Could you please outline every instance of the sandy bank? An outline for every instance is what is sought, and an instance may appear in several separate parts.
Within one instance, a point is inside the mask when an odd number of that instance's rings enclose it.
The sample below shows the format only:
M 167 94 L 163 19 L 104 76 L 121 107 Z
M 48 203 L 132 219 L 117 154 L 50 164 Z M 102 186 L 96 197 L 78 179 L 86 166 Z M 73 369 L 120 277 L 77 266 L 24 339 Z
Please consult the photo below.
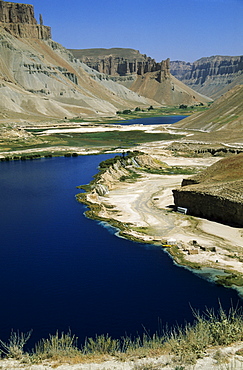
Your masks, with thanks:
M 180 185 L 185 175 L 158 175 L 143 173 L 141 178 L 134 182 L 117 182 L 115 186 L 105 195 L 96 197 L 88 196 L 88 200 L 92 203 L 98 203 L 104 205 L 99 212 L 99 216 L 108 220 L 115 220 L 124 226 L 123 235 L 132 238 L 139 239 L 146 242 L 153 242 L 159 245 L 163 243 L 171 244 L 170 239 L 174 239 L 177 250 L 173 248 L 168 248 L 169 253 L 173 254 L 176 260 L 179 264 L 188 265 L 195 268 L 206 267 L 221 270 L 226 270 L 231 273 L 243 274 L 243 229 L 225 225 L 204 219 L 182 214 L 171 210 L 173 203 L 172 189 Z M 214 158 L 177 158 L 160 156 L 160 160 L 171 165 L 174 164 L 182 166 L 208 166 L 218 159 Z

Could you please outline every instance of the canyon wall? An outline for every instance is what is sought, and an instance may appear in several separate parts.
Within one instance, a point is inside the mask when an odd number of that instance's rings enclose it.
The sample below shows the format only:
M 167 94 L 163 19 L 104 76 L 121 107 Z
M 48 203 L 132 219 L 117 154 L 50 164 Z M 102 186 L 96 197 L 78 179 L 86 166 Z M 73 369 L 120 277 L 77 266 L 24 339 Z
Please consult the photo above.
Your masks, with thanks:
M 178 79 L 198 92 L 205 95 L 215 98 L 221 95 L 233 87 L 237 84 L 243 84 L 243 56 L 213 56 L 211 57 L 205 57 L 198 60 L 193 63 L 188 63 L 181 61 L 171 61 L 171 73 Z
M 32 5 L 15 3 L 10 2 L 0 1 L 0 27 L 4 28 L 8 32 L 17 37 L 24 38 L 51 39 L 51 28 L 42 24 L 43 23 L 42 16 L 40 16 L 40 24 L 38 24 L 34 16 L 34 9 Z
M 158 70 L 158 63 L 152 58 L 140 53 L 138 50 L 121 48 L 113 48 L 109 49 L 70 49 L 75 58 L 79 59 L 90 67 L 98 71 L 99 72 L 113 76 L 127 76 L 133 74 L 137 74 L 141 75 L 147 72 L 152 72 Z

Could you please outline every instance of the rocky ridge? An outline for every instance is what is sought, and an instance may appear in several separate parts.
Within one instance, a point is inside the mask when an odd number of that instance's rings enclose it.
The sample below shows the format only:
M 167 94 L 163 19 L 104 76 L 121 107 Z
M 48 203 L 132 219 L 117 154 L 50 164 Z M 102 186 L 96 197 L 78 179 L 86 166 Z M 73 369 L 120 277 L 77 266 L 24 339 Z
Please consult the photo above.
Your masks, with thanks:
M 210 57 L 204 57 L 192 63 L 187 63 L 183 61 L 171 61 L 171 73 L 177 78 L 188 86 L 200 93 L 211 97 L 215 99 L 237 84 L 243 84 L 243 56 L 212 56 Z

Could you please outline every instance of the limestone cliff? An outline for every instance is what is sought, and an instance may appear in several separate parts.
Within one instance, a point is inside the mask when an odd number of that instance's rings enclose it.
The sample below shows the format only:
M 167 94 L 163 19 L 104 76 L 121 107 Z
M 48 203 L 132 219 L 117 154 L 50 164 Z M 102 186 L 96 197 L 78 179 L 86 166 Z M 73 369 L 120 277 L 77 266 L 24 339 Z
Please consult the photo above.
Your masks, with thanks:
M 205 57 L 198 60 L 193 63 L 188 63 L 181 61 L 171 61 L 171 73 L 181 81 L 193 89 L 202 94 L 216 98 L 218 97 L 237 84 L 243 84 L 243 56 L 214 56 L 210 57 Z
M 32 5 L 15 3 L 3 1 L 0 1 L 0 26 L 13 35 L 22 38 L 30 38 L 47 39 L 51 38 L 51 28 L 42 24 L 38 25 L 36 20 L 34 16 L 34 9 Z
M 231 157 L 225 158 L 217 162 L 202 173 L 194 177 L 190 181 L 182 182 L 182 188 L 173 190 L 174 202 L 176 207 L 182 207 L 187 208 L 189 214 L 210 219 L 228 224 L 234 224 L 243 227 L 243 154 L 239 154 Z
M 137 74 L 141 75 L 147 72 L 151 72 L 157 70 L 158 64 L 155 60 L 150 57 L 148 57 L 144 54 L 141 54 L 138 50 L 122 48 L 113 48 L 109 49 L 69 49 L 72 54 L 90 67 L 98 71 L 99 72 L 113 76 L 127 76 L 133 74 Z

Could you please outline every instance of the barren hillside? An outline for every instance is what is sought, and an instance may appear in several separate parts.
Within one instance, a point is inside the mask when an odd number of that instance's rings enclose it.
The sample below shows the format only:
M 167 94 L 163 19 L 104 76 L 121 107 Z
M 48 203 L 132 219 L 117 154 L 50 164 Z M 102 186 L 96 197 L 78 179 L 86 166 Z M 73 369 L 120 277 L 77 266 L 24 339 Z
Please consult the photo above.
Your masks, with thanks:
M 209 110 L 199 113 L 197 113 L 175 124 L 173 127 L 187 130 L 192 134 L 191 139 L 195 140 L 212 141 L 234 143 L 242 143 L 243 137 L 243 85 L 236 86 L 214 102 Z

